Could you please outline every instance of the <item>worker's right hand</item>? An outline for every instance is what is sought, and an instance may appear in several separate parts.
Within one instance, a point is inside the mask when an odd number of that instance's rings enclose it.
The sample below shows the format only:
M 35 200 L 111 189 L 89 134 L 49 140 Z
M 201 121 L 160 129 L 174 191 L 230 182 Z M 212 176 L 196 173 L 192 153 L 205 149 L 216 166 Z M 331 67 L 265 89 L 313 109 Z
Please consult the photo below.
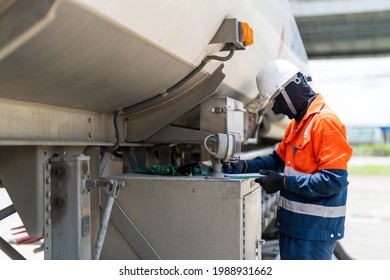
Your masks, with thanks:
M 222 161 L 222 169 L 224 173 L 233 174 L 237 174 L 245 172 L 246 164 L 244 160 L 239 160 L 236 162 L 226 162 Z
M 260 175 L 264 175 L 264 177 L 262 177 L 255 179 L 255 182 L 260 184 L 261 186 L 267 194 L 271 194 L 276 192 L 280 190 L 280 189 L 284 187 L 284 182 L 285 176 L 281 175 L 273 170 L 260 170 L 259 173 Z

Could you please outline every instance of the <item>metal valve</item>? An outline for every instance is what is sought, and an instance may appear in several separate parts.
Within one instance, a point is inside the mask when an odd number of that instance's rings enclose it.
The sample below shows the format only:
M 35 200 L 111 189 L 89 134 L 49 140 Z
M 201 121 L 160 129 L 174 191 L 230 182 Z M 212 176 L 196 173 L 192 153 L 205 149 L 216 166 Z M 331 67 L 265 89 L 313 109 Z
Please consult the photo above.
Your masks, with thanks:
M 241 149 L 241 138 L 240 134 L 236 133 L 218 133 L 207 136 L 204 141 L 204 145 L 207 151 L 210 153 L 213 166 L 213 177 L 223 177 L 221 160 L 227 162 L 234 162 L 238 160 L 240 155 Z

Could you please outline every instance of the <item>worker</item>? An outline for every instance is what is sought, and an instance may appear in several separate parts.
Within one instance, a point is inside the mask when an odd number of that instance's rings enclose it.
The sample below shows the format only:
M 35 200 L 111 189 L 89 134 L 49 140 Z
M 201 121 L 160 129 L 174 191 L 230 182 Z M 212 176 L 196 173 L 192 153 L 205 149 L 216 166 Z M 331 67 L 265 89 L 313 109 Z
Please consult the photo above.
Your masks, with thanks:
M 277 224 L 279 236 L 280 259 L 317 259 L 326 260 L 331 259 L 338 239 L 343 238 L 347 195 L 347 164 L 352 154 L 352 149 L 346 138 L 346 129 L 334 112 L 325 104 L 323 96 L 314 92 L 308 83 L 305 75 L 294 65 L 288 61 L 278 59 L 265 64 L 259 72 L 256 78 L 257 85 L 263 104 L 263 108 L 268 106 L 276 114 L 285 114 L 291 121 L 285 132 L 284 138 L 272 154 L 264 157 L 257 157 L 247 161 L 241 160 L 231 165 L 231 173 L 249 173 L 258 172 L 263 176 L 255 180 L 264 190 L 268 194 L 279 192 L 277 216 Z

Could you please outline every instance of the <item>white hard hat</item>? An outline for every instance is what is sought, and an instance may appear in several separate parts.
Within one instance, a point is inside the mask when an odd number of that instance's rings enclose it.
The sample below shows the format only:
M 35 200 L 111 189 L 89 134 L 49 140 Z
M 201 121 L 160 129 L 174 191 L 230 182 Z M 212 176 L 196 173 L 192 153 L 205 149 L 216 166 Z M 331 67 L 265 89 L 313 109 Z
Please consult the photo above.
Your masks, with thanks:
M 275 99 L 288 84 L 296 79 L 297 79 L 297 74 L 301 71 L 294 65 L 286 60 L 281 59 L 277 59 L 267 63 L 261 68 L 256 77 L 257 88 L 258 88 L 262 105 L 260 109 L 263 109 L 270 101 Z

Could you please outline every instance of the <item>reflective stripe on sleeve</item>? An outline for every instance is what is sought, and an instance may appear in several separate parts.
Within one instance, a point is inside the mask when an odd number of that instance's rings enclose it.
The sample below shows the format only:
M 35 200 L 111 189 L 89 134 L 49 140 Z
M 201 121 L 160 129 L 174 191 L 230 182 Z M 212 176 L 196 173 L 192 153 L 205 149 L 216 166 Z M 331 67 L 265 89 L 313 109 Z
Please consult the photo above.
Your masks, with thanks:
M 284 175 L 289 176 L 295 176 L 310 175 L 310 174 L 297 171 L 293 168 L 288 166 L 286 166 L 284 170 Z
M 322 217 L 327 218 L 336 218 L 345 216 L 346 212 L 346 206 L 335 206 L 337 207 L 311 204 L 302 203 L 289 200 L 283 197 L 279 197 L 278 206 L 295 213 Z

